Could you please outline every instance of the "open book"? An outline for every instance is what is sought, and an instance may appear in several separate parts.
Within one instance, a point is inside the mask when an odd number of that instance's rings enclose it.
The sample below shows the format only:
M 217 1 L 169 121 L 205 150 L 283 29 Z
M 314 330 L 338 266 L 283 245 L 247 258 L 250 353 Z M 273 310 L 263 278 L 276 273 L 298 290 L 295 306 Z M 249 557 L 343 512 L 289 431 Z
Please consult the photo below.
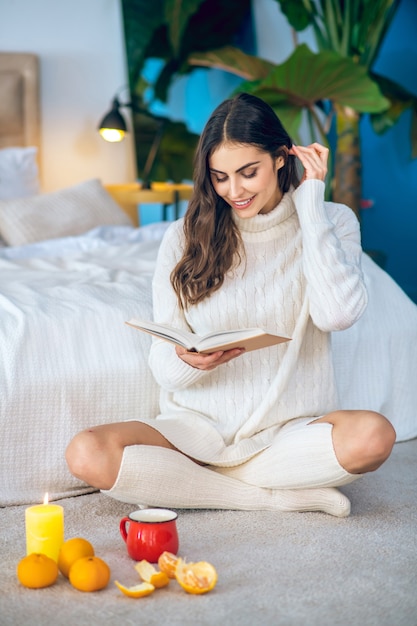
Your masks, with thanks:
M 234 348 L 243 348 L 247 351 L 253 350 L 278 344 L 284 342 L 290 341 L 290 338 L 273 334 L 258 328 L 251 328 L 232 330 L 213 332 L 203 336 L 199 336 L 191 332 L 175 329 L 169 326 L 149 321 L 130 319 L 126 324 L 167 341 L 183 347 L 187 350 L 193 352 L 208 353 L 220 350 L 228 350 Z

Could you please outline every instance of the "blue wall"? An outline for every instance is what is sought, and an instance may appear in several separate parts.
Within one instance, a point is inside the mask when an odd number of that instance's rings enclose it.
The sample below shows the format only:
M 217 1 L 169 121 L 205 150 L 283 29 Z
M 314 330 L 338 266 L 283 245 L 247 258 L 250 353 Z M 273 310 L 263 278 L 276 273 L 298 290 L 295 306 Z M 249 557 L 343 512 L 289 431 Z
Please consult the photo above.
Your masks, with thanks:
M 381 251 L 386 257 L 385 269 L 400 285 L 413 300 L 417 302 L 417 159 L 411 159 L 410 131 L 411 127 L 411 111 L 406 111 L 397 123 L 389 132 L 376 136 L 367 117 L 362 122 L 363 192 L 363 198 L 373 200 L 373 207 L 362 211 L 361 219 L 363 244 L 364 248 Z M 417 0 L 402 0 L 385 39 L 373 69 L 377 73 L 393 79 L 417 97 Z

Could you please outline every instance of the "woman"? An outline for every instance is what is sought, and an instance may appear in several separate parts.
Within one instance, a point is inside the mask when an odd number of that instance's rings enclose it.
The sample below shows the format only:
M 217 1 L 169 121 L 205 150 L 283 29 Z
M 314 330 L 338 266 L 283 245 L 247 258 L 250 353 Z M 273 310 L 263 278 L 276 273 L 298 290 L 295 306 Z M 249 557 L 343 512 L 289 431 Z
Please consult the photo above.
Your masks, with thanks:
M 331 358 L 330 332 L 347 328 L 357 321 L 367 305 L 367 294 L 360 265 L 361 251 L 358 221 L 348 207 L 324 202 L 324 182 L 327 171 L 328 150 L 316 143 L 306 147 L 294 146 L 272 109 L 261 100 L 245 93 L 222 103 L 211 116 L 201 136 L 195 159 L 194 194 L 184 218 L 170 225 L 160 249 L 153 284 L 154 320 L 201 334 L 221 329 L 260 327 L 293 338 L 289 343 L 246 353 L 241 348 L 199 355 L 154 338 L 148 362 L 161 389 L 160 416 L 140 416 L 134 421 L 98 426 L 78 434 L 67 448 L 67 462 L 74 475 L 111 496 L 130 503 L 183 508 L 269 509 L 287 511 L 323 511 L 342 518 L 350 513 L 350 502 L 336 487 L 351 482 L 364 473 L 374 471 L 389 457 L 396 435 L 389 421 L 377 412 L 338 408 Z M 305 169 L 300 183 L 296 171 L 297 158 Z

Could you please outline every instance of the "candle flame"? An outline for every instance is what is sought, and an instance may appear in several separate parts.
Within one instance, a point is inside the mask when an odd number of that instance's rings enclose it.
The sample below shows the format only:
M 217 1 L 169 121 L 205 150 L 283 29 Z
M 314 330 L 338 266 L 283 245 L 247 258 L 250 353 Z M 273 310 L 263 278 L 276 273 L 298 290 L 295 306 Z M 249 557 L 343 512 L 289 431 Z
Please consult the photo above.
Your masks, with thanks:
M 49 496 L 48 492 L 46 492 L 44 497 L 43 504 L 46 505 L 48 504 L 49 500 Z

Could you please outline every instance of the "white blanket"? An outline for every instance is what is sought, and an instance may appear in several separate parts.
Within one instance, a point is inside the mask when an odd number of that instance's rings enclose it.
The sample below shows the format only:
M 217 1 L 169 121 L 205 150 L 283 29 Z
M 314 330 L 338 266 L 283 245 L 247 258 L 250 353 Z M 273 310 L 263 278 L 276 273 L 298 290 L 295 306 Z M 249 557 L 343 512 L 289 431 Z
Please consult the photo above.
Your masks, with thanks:
M 124 322 L 134 316 L 148 318 L 151 314 L 151 279 L 163 227 L 155 230 L 119 229 L 113 238 L 109 229 L 85 237 L 63 240 L 18 249 L 5 249 L 0 256 L 0 412 L 1 438 L 0 463 L 0 505 L 42 501 L 44 492 L 49 491 L 51 499 L 90 491 L 68 473 L 64 458 L 64 451 L 72 436 L 80 430 L 96 424 L 157 414 L 158 391 L 146 363 L 151 337 L 126 326 Z
M 151 282 L 158 246 L 166 225 L 159 224 L 137 229 L 126 227 L 98 229 L 81 237 L 58 240 L 17 248 L 5 248 L 0 253 L 0 414 L 1 437 L 0 460 L 0 506 L 42 501 L 44 493 L 48 491 L 51 499 L 84 493 L 92 490 L 69 474 L 64 457 L 65 447 L 76 432 L 96 424 L 155 415 L 158 409 L 158 390 L 146 363 L 151 337 L 123 324 L 132 317 L 151 318 Z M 370 304 L 362 320 L 351 329 L 334 335 L 335 364 L 343 408 L 370 408 L 385 413 L 396 427 L 398 441 L 417 436 L 417 308 L 390 278 L 365 256 L 364 266 L 370 291 Z

